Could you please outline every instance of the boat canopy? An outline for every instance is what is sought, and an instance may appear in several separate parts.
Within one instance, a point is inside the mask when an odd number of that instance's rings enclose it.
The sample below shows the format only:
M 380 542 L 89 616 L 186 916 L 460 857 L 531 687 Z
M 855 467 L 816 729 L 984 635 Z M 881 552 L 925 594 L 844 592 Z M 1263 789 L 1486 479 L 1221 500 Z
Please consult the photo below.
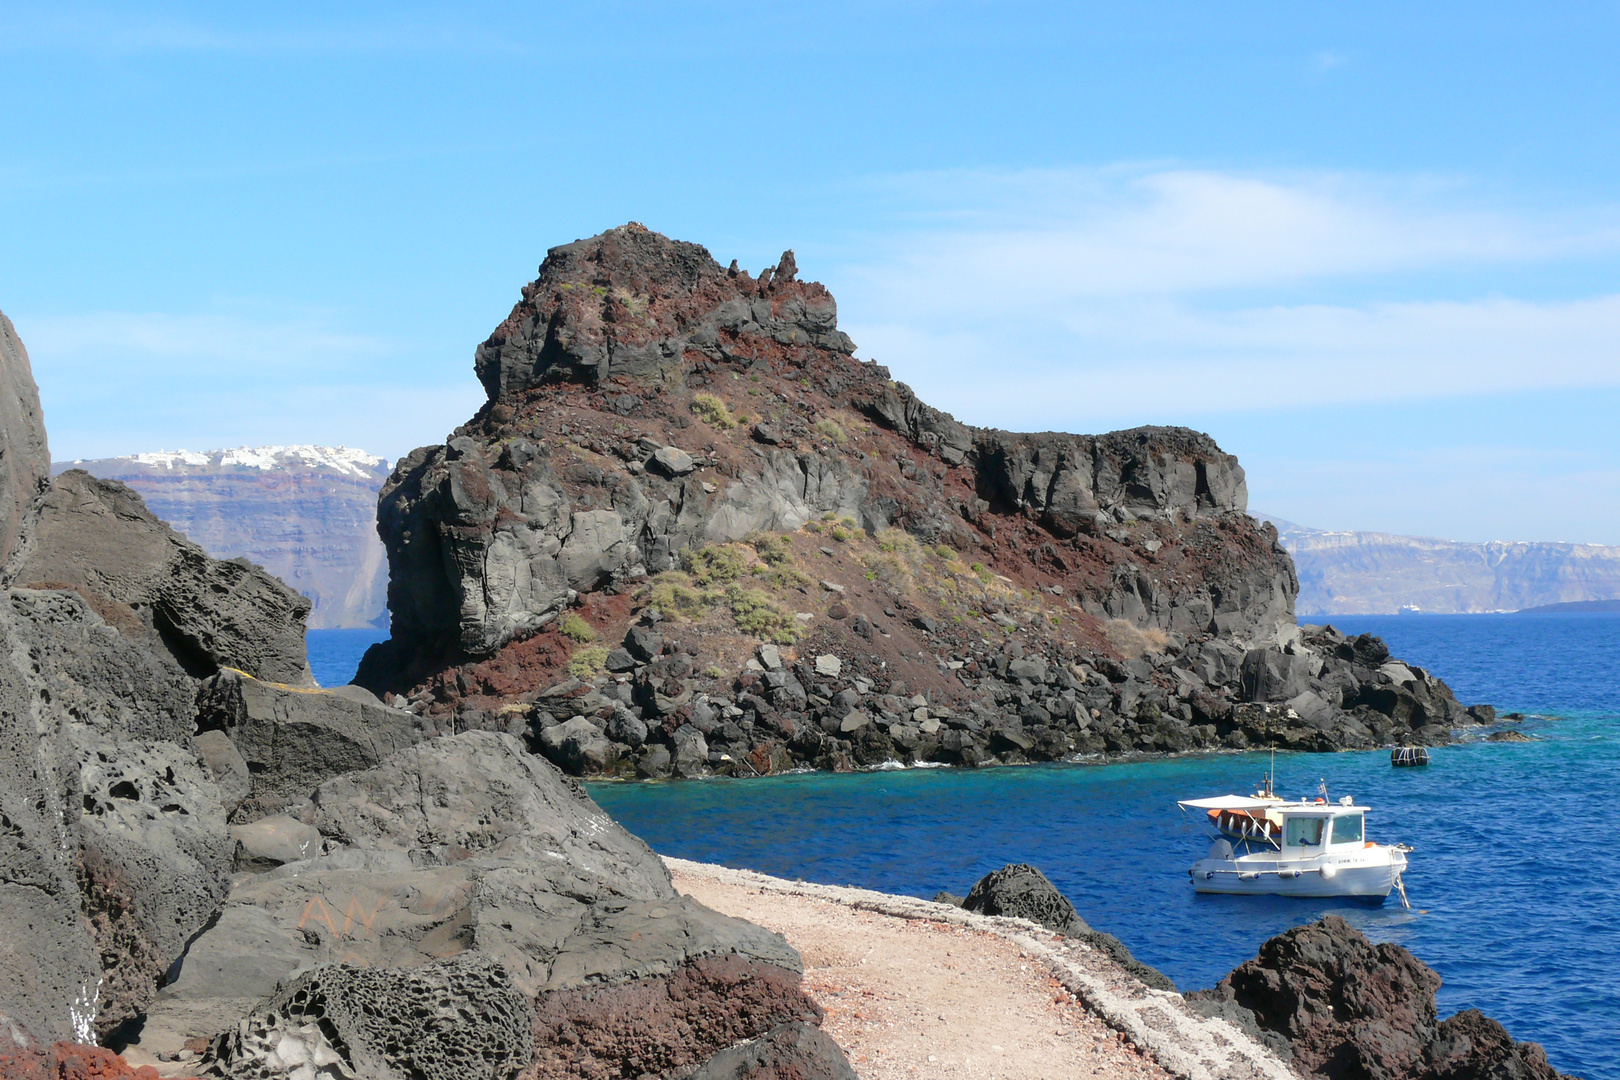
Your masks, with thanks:
M 1216 810 L 1247 810 L 1277 807 L 1281 803 L 1276 799 L 1260 798 L 1231 795 L 1219 797 L 1178 801 L 1177 805 L 1185 809 Z

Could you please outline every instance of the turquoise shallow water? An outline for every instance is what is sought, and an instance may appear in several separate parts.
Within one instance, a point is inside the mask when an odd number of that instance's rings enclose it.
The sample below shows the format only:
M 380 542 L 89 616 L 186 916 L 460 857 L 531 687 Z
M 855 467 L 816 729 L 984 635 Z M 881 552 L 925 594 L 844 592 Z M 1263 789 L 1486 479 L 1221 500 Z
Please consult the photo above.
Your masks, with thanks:
M 1395 653 L 1446 678 L 1465 701 L 1557 716 L 1525 722 L 1531 744 L 1473 743 L 1436 750 L 1429 769 L 1391 769 L 1387 753 L 1277 756 L 1279 793 L 1314 794 L 1318 780 L 1377 809 L 1368 830 L 1374 839 L 1406 842 L 1416 847 L 1406 881 L 1415 910 L 1269 898 L 1211 897 L 1193 894 L 1184 870 L 1206 847 L 1205 830 L 1175 809 L 1175 799 L 1246 790 L 1266 769 L 1267 755 L 1210 755 L 1122 764 L 808 775 L 741 781 L 590 785 L 597 802 L 663 853 L 786 876 L 928 897 L 942 889 L 962 894 L 983 873 L 1014 860 L 1040 865 L 1094 926 L 1115 933 L 1139 956 L 1188 989 L 1211 985 L 1274 934 L 1334 909 L 1375 939 L 1403 944 L 1442 974 L 1441 1015 L 1477 1006 L 1520 1038 L 1543 1042 L 1555 1067 L 1586 1077 L 1620 1080 L 1620 762 L 1620 616 L 1347 617 L 1331 621 L 1345 631 L 1380 633 Z

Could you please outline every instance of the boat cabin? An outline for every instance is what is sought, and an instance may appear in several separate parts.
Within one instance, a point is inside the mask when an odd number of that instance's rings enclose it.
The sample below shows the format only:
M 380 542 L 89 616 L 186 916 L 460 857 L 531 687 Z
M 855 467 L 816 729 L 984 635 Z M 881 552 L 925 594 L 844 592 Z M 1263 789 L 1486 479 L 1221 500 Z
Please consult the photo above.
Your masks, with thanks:
M 1365 842 L 1365 821 L 1366 808 L 1340 804 L 1308 804 L 1293 806 L 1279 806 L 1271 812 L 1281 818 L 1281 847 L 1285 852 L 1291 849 L 1307 849 L 1318 851 L 1324 848 L 1345 845 L 1362 846 Z

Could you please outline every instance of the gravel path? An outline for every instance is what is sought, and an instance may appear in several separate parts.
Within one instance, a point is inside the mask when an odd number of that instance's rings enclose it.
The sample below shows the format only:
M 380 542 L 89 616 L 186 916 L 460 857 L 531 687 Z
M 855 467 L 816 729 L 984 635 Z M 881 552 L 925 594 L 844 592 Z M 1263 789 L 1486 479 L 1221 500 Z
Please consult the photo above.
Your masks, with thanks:
M 1286 1065 L 1235 1027 L 1188 1012 L 1178 995 L 1147 988 L 1097 951 L 1021 920 L 990 918 L 912 898 L 854 889 L 793 882 L 716 866 L 666 858 L 678 888 L 719 912 L 745 918 L 783 934 L 805 959 L 805 987 L 827 1011 L 824 1027 L 848 1052 L 863 1080 L 902 1080 L 968 1077 L 996 1080 L 1065 1080 L 1069 1078 L 1220 1080 L 1296 1080 Z

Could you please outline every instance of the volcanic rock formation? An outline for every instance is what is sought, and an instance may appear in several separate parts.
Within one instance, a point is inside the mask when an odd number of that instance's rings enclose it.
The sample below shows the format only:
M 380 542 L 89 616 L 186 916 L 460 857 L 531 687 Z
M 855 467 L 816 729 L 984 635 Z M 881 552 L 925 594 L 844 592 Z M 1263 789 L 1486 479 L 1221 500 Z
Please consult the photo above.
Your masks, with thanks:
M 390 561 L 392 638 L 369 653 L 356 681 L 423 714 L 518 735 L 572 773 L 638 775 L 760 774 L 801 764 L 834 769 L 889 760 L 969 763 L 1271 744 L 1308 749 L 1442 742 L 1474 719 L 1436 678 L 1390 660 L 1377 642 L 1294 625 L 1295 574 L 1274 530 L 1247 516 L 1244 470 L 1205 434 L 1155 426 L 1105 435 L 1017 434 L 971 427 L 925 405 L 877 363 L 857 361 L 826 288 L 800 279 L 792 252 L 757 276 L 718 264 L 706 250 L 631 224 L 551 251 L 516 307 L 475 353 L 488 403 L 444 443 L 403 458 L 381 492 L 378 527 Z
M 208 1076 L 284 1080 L 303 1075 L 476 1077 L 750 1075 L 755 1067 L 827 1077 L 850 1075 L 841 1051 L 816 1029 L 821 1013 L 800 989 L 800 958 L 780 937 L 676 895 L 661 859 L 604 815 L 573 781 L 504 732 L 452 732 L 446 718 L 387 707 L 357 685 L 324 692 L 310 681 L 302 633 L 309 602 L 247 561 L 218 562 L 149 513 L 134 490 L 72 470 L 43 485 L 46 444 L 24 351 L 0 336 L 0 447 L 12 520 L 2 539 L 13 575 L 0 598 L 0 1055 L 5 1075 L 152 1076 L 87 1043 L 191 1065 Z
M 1500 1024 L 1471 1009 L 1439 1022 L 1434 994 L 1441 984 L 1439 975 L 1399 945 L 1373 944 L 1337 915 L 1329 915 L 1313 925 L 1298 927 L 1265 942 L 1256 958 L 1241 965 L 1211 990 L 1187 995 L 1194 1006 L 1288 1041 L 1295 1067 L 1306 1076 L 1334 1080 L 1462 1080 L 1481 1076 L 1507 1080 L 1560 1080 L 1538 1043 L 1515 1042 Z

